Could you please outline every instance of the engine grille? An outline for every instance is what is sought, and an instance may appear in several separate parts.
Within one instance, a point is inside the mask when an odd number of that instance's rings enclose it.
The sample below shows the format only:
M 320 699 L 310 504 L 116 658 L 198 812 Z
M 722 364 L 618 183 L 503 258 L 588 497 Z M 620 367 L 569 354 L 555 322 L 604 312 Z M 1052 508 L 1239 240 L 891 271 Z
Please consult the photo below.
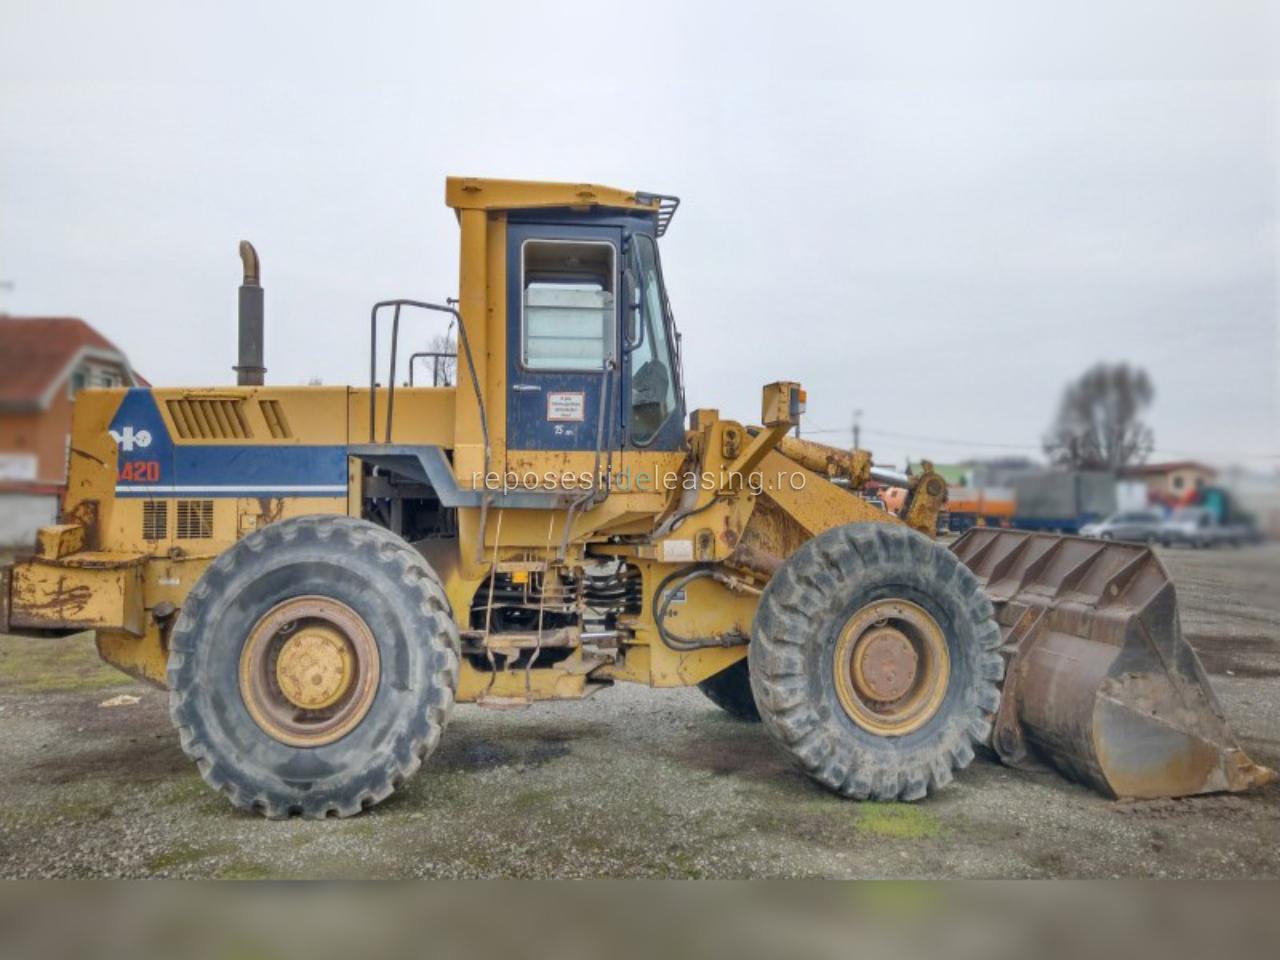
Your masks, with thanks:
M 242 400 L 229 398 L 206 398 L 190 396 L 166 401 L 167 408 L 179 437 L 183 439 L 251 439 L 253 434 L 244 415 Z
M 168 502 L 163 500 L 156 501 L 144 501 L 142 509 L 142 536 L 145 541 L 158 541 L 166 539 L 168 535 Z
M 176 539 L 200 539 L 213 537 L 213 500 L 177 500 L 177 519 Z

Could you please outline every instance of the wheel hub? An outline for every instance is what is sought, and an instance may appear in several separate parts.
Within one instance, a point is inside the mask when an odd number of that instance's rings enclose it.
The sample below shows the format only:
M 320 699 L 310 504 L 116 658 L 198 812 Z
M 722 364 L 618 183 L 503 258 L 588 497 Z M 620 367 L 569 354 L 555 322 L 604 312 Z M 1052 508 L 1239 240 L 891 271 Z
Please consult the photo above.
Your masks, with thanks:
M 308 596 L 285 601 L 270 610 L 253 626 L 242 650 L 239 672 L 241 699 L 257 725 L 276 740 L 293 746 L 316 747 L 336 741 L 354 729 L 369 711 L 378 687 L 380 662 L 377 645 L 365 621 L 351 608 L 330 597 Z
M 354 661 L 344 637 L 335 629 L 326 625 L 318 625 L 292 636 L 284 643 L 276 663 L 276 677 L 283 694 L 292 703 L 302 709 L 318 710 L 335 704 L 349 688 L 354 675 Z
M 938 711 L 946 695 L 950 677 L 950 661 L 945 635 L 935 619 L 919 605 L 900 599 L 882 599 L 863 606 L 848 619 L 836 642 L 833 664 L 837 697 L 849 717 L 859 726 L 878 735 L 901 736 L 922 728 Z
M 853 681 L 859 692 L 869 699 L 887 702 L 899 699 L 909 691 L 916 677 L 919 658 L 909 639 L 899 630 L 889 627 L 871 629 L 853 651 Z

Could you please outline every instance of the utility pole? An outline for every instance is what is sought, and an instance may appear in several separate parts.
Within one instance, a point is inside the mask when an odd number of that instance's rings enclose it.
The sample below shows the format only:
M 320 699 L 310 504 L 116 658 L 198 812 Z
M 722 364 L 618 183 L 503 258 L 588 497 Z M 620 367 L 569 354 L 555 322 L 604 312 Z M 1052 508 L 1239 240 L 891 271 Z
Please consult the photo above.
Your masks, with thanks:
M 860 449 L 860 419 L 862 414 L 862 410 L 855 410 L 853 414 L 852 435 L 853 449 Z

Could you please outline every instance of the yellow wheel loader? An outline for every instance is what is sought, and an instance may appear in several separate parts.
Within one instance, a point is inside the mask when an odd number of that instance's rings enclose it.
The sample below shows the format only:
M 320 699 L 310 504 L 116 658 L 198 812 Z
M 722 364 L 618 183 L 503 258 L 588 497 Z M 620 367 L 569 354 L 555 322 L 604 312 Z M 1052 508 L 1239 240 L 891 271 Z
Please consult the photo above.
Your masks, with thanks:
M 445 195 L 460 224 L 460 289 L 456 302 L 384 301 L 371 310 L 369 387 L 274 387 L 263 383 L 263 295 L 256 252 L 244 243 L 237 386 L 84 391 L 77 398 L 61 523 L 41 530 L 35 552 L 5 569 L 0 588 L 0 630 L 49 634 L 93 630 L 103 659 L 169 691 L 173 723 L 206 781 L 238 807 L 271 817 L 352 815 L 388 797 L 435 749 L 457 701 L 502 708 L 587 697 L 618 682 L 697 687 L 736 718 L 758 720 L 817 782 L 848 797 L 914 800 L 946 785 L 984 747 L 1009 764 L 1047 763 L 1111 796 L 1148 797 L 1244 790 L 1275 778 L 1237 747 L 1193 651 L 1181 638 L 1173 589 L 1158 559 L 1145 547 L 977 528 L 947 549 L 933 540 L 946 484 L 929 466 L 912 477 L 875 468 L 869 452 L 823 446 L 791 435 L 805 407 L 805 391 L 789 380 L 766 385 L 758 424 L 736 423 L 709 409 L 686 410 L 680 347 L 657 252 L 677 198 L 587 185 L 449 178 Z M 458 355 L 401 352 L 406 329 L 416 343 L 446 327 L 457 337 Z M 906 491 L 892 514 L 859 494 L 872 480 Z

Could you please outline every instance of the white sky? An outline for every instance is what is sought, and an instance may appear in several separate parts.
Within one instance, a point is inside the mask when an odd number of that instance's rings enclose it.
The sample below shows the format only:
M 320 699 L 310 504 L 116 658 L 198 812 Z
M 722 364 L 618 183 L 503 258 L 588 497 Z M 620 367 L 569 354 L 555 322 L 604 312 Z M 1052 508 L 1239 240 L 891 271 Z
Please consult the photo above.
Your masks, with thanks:
M 228 383 L 235 355 L 236 241 L 252 238 L 264 259 L 268 382 L 367 382 L 367 308 L 387 295 L 442 299 L 456 292 L 456 223 L 442 202 L 445 174 L 574 180 L 676 193 L 685 201 L 663 245 L 665 273 L 684 338 L 690 402 L 751 422 L 759 416 L 759 386 L 775 379 L 801 379 L 810 393 L 806 430 L 846 428 L 854 408 L 863 411 L 864 440 L 882 462 L 1037 451 L 1064 382 L 1098 359 L 1138 361 L 1155 379 L 1157 458 L 1191 455 L 1270 468 L 1280 447 L 1277 223 L 1278 17 L 1264 2 L 878 3 L 385 3 L 76 3 L 0 1 L 0 282 L 0 311 L 81 315 L 105 332 L 158 384 Z

